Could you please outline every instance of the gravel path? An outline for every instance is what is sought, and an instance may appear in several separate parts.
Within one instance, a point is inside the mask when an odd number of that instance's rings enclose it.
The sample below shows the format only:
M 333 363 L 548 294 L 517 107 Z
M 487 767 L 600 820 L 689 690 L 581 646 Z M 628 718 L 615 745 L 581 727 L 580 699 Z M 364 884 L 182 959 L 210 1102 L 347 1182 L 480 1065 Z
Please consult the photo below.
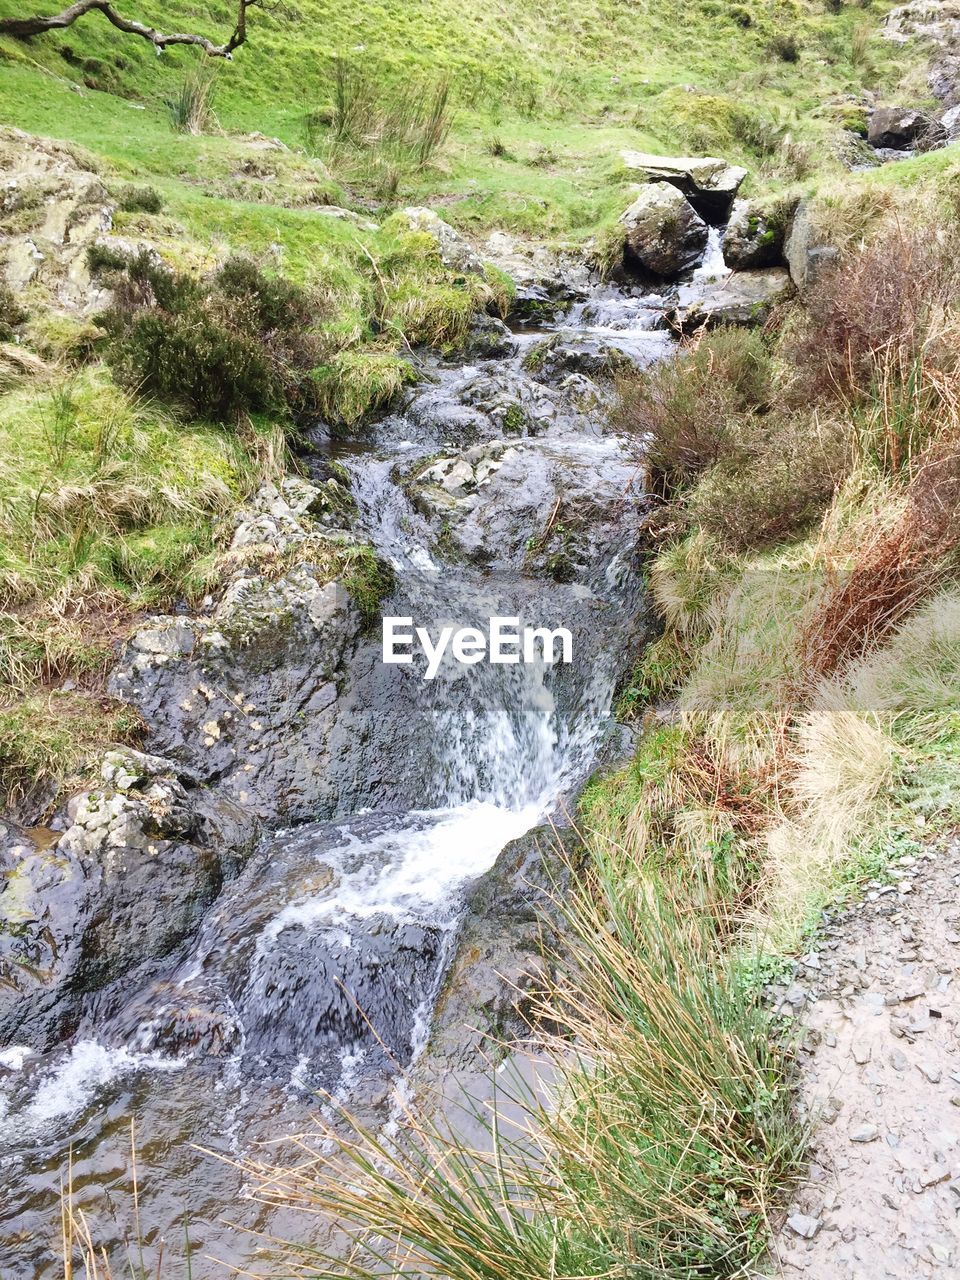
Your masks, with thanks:
M 960 841 L 953 840 L 898 862 L 894 886 L 872 885 L 862 902 L 832 920 L 799 965 L 792 985 L 777 991 L 782 1008 L 798 1017 L 806 1030 L 801 1054 L 803 1104 L 815 1121 L 812 1162 L 773 1244 L 773 1274 L 790 1277 L 802 1271 L 819 1280 L 906 1280 L 960 1277 L 960 1004 L 956 985 L 960 966 Z

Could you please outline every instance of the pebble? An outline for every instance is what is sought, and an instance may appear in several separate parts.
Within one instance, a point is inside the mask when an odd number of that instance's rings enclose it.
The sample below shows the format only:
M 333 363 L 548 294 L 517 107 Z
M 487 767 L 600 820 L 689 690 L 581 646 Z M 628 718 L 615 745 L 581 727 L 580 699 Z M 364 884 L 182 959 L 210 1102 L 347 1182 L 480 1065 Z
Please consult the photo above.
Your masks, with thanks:
M 816 1236 L 822 1225 L 820 1220 L 811 1216 L 797 1213 L 787 1218 L 787 1225 L 794 1233 L 804 1239 L 811 1240 Z
M 936 1063 L 921 1062 L 916 1065 L 920 1071 L 931 1084 L 938 1084 L 942 1078 L 942 1072 L 940 1067 Z
M 871 1057 L 871 1046 L 863 1041 L 859 1040 L 853 1043 L 852 1048 L 852 1055 L 855 1061 L 859 1065 L 863 1065 L 870 1061 Z
M 850 1132 L 849 1137 L 851 1142 L 858 1143 L 868 1143 L 876 1140 L 879 1136 L 879 1130 L 876 1125 L 869 1123 L 865 1123 L 858 1126 Z

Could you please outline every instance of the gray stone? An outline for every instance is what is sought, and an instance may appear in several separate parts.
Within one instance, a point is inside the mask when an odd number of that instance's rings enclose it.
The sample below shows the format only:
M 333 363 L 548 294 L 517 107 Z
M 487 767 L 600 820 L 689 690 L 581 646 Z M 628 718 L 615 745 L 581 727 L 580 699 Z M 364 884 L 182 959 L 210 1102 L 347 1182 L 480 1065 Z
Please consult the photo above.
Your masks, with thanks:
M 696 300 L 684 306 L 678 306 L 667 313 L 667 323 L 677 332 L 687 333 L 702 328 L 713 328 L 724 325 L 743 327 L 762 324 L 776 305 L 790 299 L 796 292 L 787 270 L 777 267 L 767 269 L 736 272 L 712 286 L 708 286 Z
M 431 209 L 422 207 L 406 207 L 396 215 L 405 222 L 412 231 L 430 236 L 435 241 L 442 263 L 450 269 L 467 274 L 485 274 L 484 263 L 466 238 Z
M 816 285 L 839 261 L 839 254 L 836 248 L 826 243 L 824 231 L 813 222 L 809 201 L 801 201 L 795 213 L 785 240 L 784 252 L 791 278 L 799 291 L 804 294 Z
M 896 149 L 930 148 L 943 142 L 947 137 L 945 127 L 933 116 L 919 108 L 889 106 L 880 106 L 874 111 L 869 122 L 868 140 L 873 147 Z
M 726 265 L 736 270 L 752 269 L 784 265 L 784 244 L 787 227 L 799 201 L 795 199 L 778 202 L 750 200 L 737 200 L 723 236 L 723 254 Z
M 806 1240 L 812 1240 L 820 1230 L 822 1225 L 820 1219 L 808 1215 L 797 1213 L 787 1218 L 787 1226 L 797 1235 Z
M 851 1142 L 863 1144 L 875 1141 L 879 1136 L 879 1130 L 876 1125 L 869 1123 L 864 1123 L 859 1125 L 849 1132 L 849 1137 Z
M 620 218 L 626 232 L 626 259 L 658 278 L 673 278 L 696 266 L 703 256 L 708 240 L 708 227 L 679 190 L 669 185 L 649 184 L 641 190 L 634 202 Z

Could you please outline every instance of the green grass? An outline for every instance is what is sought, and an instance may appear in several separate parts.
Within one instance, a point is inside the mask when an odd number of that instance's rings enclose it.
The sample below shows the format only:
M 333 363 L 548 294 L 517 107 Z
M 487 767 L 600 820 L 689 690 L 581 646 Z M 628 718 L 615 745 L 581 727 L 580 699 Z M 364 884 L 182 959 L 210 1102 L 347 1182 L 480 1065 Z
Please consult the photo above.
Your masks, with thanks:
M 0 558 L 0 578 L 7 601 L 69 604 L 122 595 L 138 606 L 168 601 L 189 561 L 213 546 L 215 520 L 231 513 L 263 478 L 257 454 L 270 429 L 252 427 L 246 440 L 216 426 L 181 422 L 161 407 L 137 402 L 116 388 L 101 369 L 61 376 L 47 388 L 21 387 L 0 398 L 0 524 L 3 548 Z
M 306 113 L 331 107 L 335 57 L 357 58 L 382 85 L 418 86 L 449 77 L 455 114 L 452 138 L 425 169 L 406 175 L 397 199 L 410 203 L 442 196 L 446 215 L 457 224 L 480 229 L 496 225 L 548 236 L 587 235 L 623 200 L 627 182 L 617 163 L 622 146 L 662 151 L 718 148 L 776 173 L 778 146 L 785 133 L 812 151 L 814 168 L 830 167 L 828 140 L 844 120 L 831 100 L 863 85 L 893 86 L 917 56 L 874 38 L 867 66 L 854 55 L 854 31 L 867 20 L 875 24 L 888 5 L 846 6 L 835 16 L 813 2 L 734 4 L 703 0 L 625 6 L 610 0 L 564 1 L 545 30 L 539 5 L 498 2 L 466 10 L 449 0 L 411 5 L 391 0 L 340 7 L 309 0 L 288 23 L 279 11 L 254 14 L 248 43 L 231 64 L 217 66 L 212 108 L 227 133 L 259 131 L 301 147 Z M 157 177 L 161 187 L 188 186 L 179 209 L 198 236 L 202 229 L 201 195 L 240 194 L 238 141 L 228 136 L 190 137 L 171 131 L 168 106 L 196 58 L 188 51 L 170 50 L 159 59 L 146 43 L 123 36 L 92 14 L 68 31 L 25 42 L 0 41 L 0 121 L 88 145 L 125 178 Z M 145 3 L 136 8 L 160 25 L 201 26 L 214 35 L 229 22 L 229 5 L 215 5 L 201 20 L 188 8 Z M 299 158 L 282 157 L 283 168 L 348 203 L 351 194 Z M 800 62 L 783 62 L 768 47 L 786 19 L 800 37 Z M 491 155 L 492 137 L 500 138 L 505 154 Z M 0 14 L 13 12 L 13 0 L 0 0 Z

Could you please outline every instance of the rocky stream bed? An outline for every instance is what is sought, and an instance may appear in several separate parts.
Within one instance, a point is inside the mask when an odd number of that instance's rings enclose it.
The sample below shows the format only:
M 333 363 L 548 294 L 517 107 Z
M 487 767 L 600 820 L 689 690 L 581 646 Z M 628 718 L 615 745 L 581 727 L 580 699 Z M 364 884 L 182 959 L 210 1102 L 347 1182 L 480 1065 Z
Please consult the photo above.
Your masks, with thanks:
M 419 381 L 398 410 L 346 437 L 314 428 L 310 473 L 259 493 L 234 530 L 228 587 L 200 611 L 149 619 L 128 642 L 111 677 L 111 690 L 141 711 L 149 730 L 146 750 L 108 753 L 98 786 L 72 798 L 42 830 L 0 822 L 0 977 L 0 1276 L 14 1280 L 56 1277 L 62 1171 L 71 1163 L 75 1201 L 96 1224 L 97 1239 L 119 1261 L 132 1222 L 131 1122 L 137 1130 L 141 1222 L 148 1242 L 179 1240 L 189 1211 L 195 1280 L 251 1263 L 258 1243 L 244 1228 L 302 1239 L 316 1224 L 254 1201 L 232 1160 L 268 1151 L 283 1159 L 282 1136 L 303 1131 L 323 1089 L 379 1124 L 396 1114 L 398 1071 L 415 1063 L 423 1078 L 475 1071 L 486 1036 L 510 1026 L 517 982 L 537 954 L 536 896 L 552 840 L 543 823 L 558 822 L 592 769 L 627 746 L 611 718 L 614 697 L 649 629 L 641 561 L 646 510 L 642 441 L 615 434 L 607 418 L 615 373 L 668 357 L 679 333 L 706 323 L 754 323 L 830 259 L 801 205 L 779 229 L 734 199 L 744 173 L 719 161 L 625 155 L 641 185 L 623 219 L 624 263 L 616 284 L 599 283 L 584 266 L 494 235 L 484 252 L 518 282 L 511 324 L 478 316 L 467 349 L 454 360 L 419 352 Z M 379 624 L 325 568 L 321 547 L 333 537 L 341 548 L 370 546 L 391 586 L 377 609 L 427 627 L 485 625 L 493 615 L 572 632 L 573 664 L 460 665 L 445 659 L 435 680 L 423 680 L 424 664 L 384 665 Z M 7 158 L 27 153 L 7 191 L 40 172 L 61 212 L 9 248 L 22 286 L 41 274 L 62 305 L 94 306 L 84 248 L 111 227 L 105 192 L 65 148 L 32 148 L 10 130 L 0 140 Z M 477 254 L 430 211 L 410 211 L 459 271 L 479 270 Z

